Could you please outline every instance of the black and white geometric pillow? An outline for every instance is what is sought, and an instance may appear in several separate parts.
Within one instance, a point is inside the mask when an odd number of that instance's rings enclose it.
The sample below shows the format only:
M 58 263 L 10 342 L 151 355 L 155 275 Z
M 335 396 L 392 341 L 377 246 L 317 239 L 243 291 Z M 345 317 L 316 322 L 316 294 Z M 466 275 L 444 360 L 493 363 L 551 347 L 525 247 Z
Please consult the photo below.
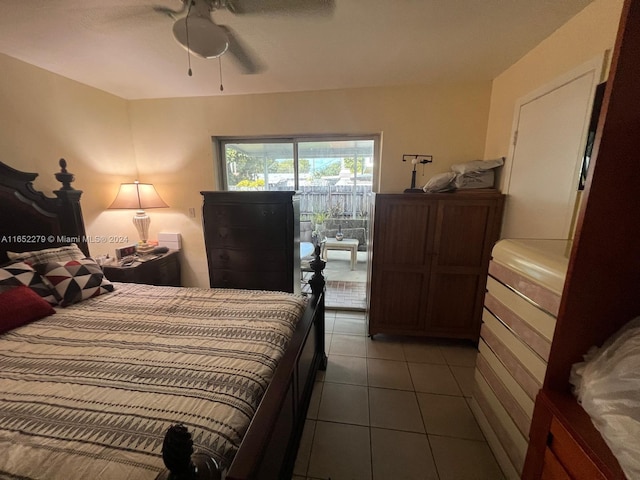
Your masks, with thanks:
M 44 264 L 37 265 L 36 268 L 50 284 L 60 298 L 59 304 L 64 307 L 98 295 L 113 291 L 114 287 L 104 276 L 100 267 L 90 257 L 78 260 L 73 260 L 65 262 L 51 262 Z
M 11 264 L 3 266 L 0 270 L 0 292 L 17 286 L 24 285 L 30 288 L 52 305 L 57 305 L 59 300 L 57 294 L 45 282 L 38 272 L 35 271 L 33 267 L 26 263 L 22 262 L 15 262 Z

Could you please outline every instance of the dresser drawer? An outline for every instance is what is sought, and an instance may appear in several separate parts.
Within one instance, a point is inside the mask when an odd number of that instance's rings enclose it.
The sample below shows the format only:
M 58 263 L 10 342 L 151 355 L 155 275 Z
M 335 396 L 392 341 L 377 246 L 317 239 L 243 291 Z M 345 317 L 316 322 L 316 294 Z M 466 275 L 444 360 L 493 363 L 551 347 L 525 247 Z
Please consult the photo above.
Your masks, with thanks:
M 243 271 L 253 271 L 255 272 L 264 270 L 271 271 L 285 271 L 287 256 L 285 249 L 260 251 L 261 250 L 240 250 L 229 248 L 211 248 L 209 251 L 209 264 L 210 268 L 223 270 L 228 269 Z
M 547 448 L 544 455 L 543 472 L 542 470 L 541 480 L 572 480 L 567 472 L 552 451 L 548 448 Z
M 283 271 L 264 271 L 244 272 L 233 270 L 212 270 L 210 273 L 210 282 L 212 288 L 236 288 L 262 290 L 281 291 L 292 291 L 292 283 L 291 278 L 283 278 Z
M 249 250 L 258 253 L 266 245 L 280 245 L 284 246 L 287 238 L 287 232 L 283 229 L 273 228 L 267 229 L 254 226 L 221 226 L 215 225 L 209 229 L 209 233 L 206 239 L 207 248 L 232 248 L 238 250 Z
M 272 224 L 283 225 L 286 220 L 286 207 L 281 204 L 245 205 L 241 204 L 231 205 L 230 204 L 210 205 L 205 204 L 203 208 L 204 217 L 207 221 L 219 226 L 257 226 L 259 229 Z
M 550 434 L 548 441 L 548 447 L 563 466 L 572 478 L 595 480 L 606 480 L 606 476 L 601 471 L 593 462 L 571 435 L 558 420 L 555 416 L 551 419 Z

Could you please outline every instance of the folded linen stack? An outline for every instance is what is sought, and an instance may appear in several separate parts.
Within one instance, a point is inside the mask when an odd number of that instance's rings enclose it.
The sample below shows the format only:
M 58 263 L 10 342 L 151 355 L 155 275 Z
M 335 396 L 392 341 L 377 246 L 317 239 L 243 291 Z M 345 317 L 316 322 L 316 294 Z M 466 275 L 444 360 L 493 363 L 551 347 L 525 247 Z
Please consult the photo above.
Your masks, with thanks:
M 492 160 L 478 160 L 452 165 L 450 172 L 445 172 L 434 176 L 423 186 L 423 191 L 429 193 L 444 192 L 459 189 L 489 188 L 493 187 L 495 178 L 494 169 L 504 164 L 504 157 Z

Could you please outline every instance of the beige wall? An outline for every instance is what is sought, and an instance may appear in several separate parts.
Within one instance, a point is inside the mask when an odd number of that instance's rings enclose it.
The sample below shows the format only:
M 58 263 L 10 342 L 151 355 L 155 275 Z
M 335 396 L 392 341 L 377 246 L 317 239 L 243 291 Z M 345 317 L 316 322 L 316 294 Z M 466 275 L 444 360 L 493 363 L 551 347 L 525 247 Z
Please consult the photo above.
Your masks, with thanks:
M 177 231 L 183 234 L 183 282 L 189 286 L 209 286 L 201 225 L 201 190 L 216 188 L 211 137 L 221 136 L 293 135 L 306 134 L 380 134 L 382 139 L 378 190 L 382 192 L 401 192 L 409 186 L 412 166 L 401 161 L 404 153 L 433 154 L 435 163 L 425 166 L 425 175 L 418 174 L 418 184 L 422 186 L 432 174 L 446 171 L 452 163 L 482 158 L 489 104 L 490 84 L 456 84 L 382 88 L 371 88 L 278 94 L 127 101 L 0 54 L 0 115 L 3 127 L 0 131 L 0 153 L 2 161 L 20 170 L 40 172 L 34 186 L 49 194 L 58 187 L 53 176 L 60 156 L 67 159 L 70 171 L 76 175 L 75 187 L 84 190 L 83 207 L 88 234 L 92 236 L 126 236 L 128 242 L 89 245 L 92 255 L 113 253 L 114 247 L 136 242 L 137 234 L 131 222 L 132 212 L 107 210 L 121 182 L 136 179 L 154 184 L 171 209 L 151 210 L 151 239 L 160 231 Z M 188 216 L 188 208 L 196 208 L 196 219 Z
M 88 232 L 92 235 L 109 235 L 119 226 L 95 221 L 113 199 L 115 185 L 135 174 L 136 170 L 127 101 L 9 57 L 0 54 L 0 150 L 0 160 L 18 170 L 40 173 L 33 185 L 52 197 L 52 191 L 61 187 L 52 174 L 59 170 L 58 159 L 65 158 L 68 163 L 68 170 L 76 175 L 74 187 L 84 191 L 82 206 Z M 89 246 L 93 255 L 113 251 L 113 247 L 96 244 Z
M 565 73 L 575 68 L 608 50 L 613 50 L 623 1 L 619 0 L 596 0 L 528 53 L 512 66 L 493 80 L 491 101 L 484 156 L 490 158 L 508 155 L 514 110 L 517 100 Z
M 422 186 L 432 174 L 448 170 L 452 163 L 482 158 L 489 99 L 489 84 L 452 85 L 385 88 L 372 88 L 296 93 L 132 101 L 130 107 L 134 144 L 141 181 L 153 181 L 163 197 L 171 207 L 171 211 L 152 211 L 151 237 L 159 231 L 179 231 L 183 237 L 183 282 L 188 285 L 209 286 L 201 222 L 201 190 L 215 189 L 216 175 L 213 159 L 212 136 L 243 136 L 321 134 L 382 134 L 379 190 L 383 192 L 401 192 L 410 186 L 412 165 L 402 162 L 402 154 L 410 153 L 433 154 L 434 164 L 426 166 L 424 177 L 418 174 L 417 183 Z M 196 218 L 188 218 L 188 208 L 196 208 Z

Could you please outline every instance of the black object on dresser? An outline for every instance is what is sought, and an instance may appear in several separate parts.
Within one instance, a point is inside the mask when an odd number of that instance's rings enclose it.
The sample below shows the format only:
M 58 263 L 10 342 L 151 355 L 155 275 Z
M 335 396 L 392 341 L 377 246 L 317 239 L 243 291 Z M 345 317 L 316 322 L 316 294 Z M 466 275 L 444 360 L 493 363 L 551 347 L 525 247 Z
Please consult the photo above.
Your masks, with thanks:
M 294 191 L 267 191 L 251 192 L 203 191 L 203 227 L 211 287 L 280 291 L 300 293 L 299 217 L 299 198 Z
M 105 265 L 103 269 L 105 277 L 110 281 L 130 283 L 136 283 L 163 286 L 181 286 L 180 265 L 178 251 L 169 251 L 168 253 L 145 261 L 144 257 L 140 257 L 141 261 L 134 261 L 130 266 L 110 265 Z

